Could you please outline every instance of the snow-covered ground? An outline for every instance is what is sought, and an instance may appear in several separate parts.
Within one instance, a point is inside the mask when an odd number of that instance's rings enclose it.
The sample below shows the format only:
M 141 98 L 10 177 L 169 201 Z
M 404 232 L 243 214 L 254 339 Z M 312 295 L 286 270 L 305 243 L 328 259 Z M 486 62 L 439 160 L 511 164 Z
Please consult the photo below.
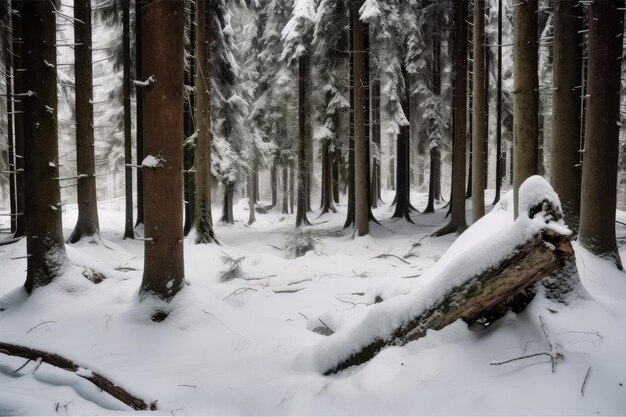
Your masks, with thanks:
M 471 329 L 461 321 L 405 346 L 386 348 L 368 364 L 327 378 L 301 362 L 304 352 L 328 337 L 318 333 L 340 332 L 366 315 L 377 298 L 393 304 L 393 297 L 424 286 L 421 278 L 453 244 L 454 236 L 428 238 L 444 221 L 445 209 L 430 215 L 414 214 L 415 226 L 400 220 L 388 220 L 392 213 L 387 206 L 374 211 L 383 225 L 373 225 L 370 236 L 353 240 L 351 231 L 343 231 L 345 205 L 338 214 L 308 215 L 315 225 L 309 229 L 316 244 L 316 250 L 294 260 L 282 250 L 295 219 L 275 211 L 256 215 L 257 222 L 247 227 L 247 201 L 237 203 L 234 226 L 215 226 L 221 245 L 195 246 L 190 236 L 185 246 L 186 288 L 171 301 L 169 318 L 158 324 L 149 320 L 155 305 L 137 302 L 143 262 L 141 241 L 123 240 L 123 200 L 100 204 L 102 242 L 83 241 L 66 247 L 71 263 L 63 277 L 26 298 L 21 287 L 25 278 L 25 241 L 0 247 L 0 303 L 7 309 L 0 313 L 0 340 L 59 353 L 101 373 L 141 397 L 158 403 L 155 414 L 334 415 L 486 415 L 585 415 L 626 414 L 626 331 L 626 275 L 575 245 L 579 272 L 591 299 L 578 299 L 567 307 L 538 296 L 521 315 L 509 314 L 487 328 Z M 134 412 L 76 375 L 32 362 L 16 372 L 26 361 L 0 354 L 0 414 L 125 414 Z M 505 228 L 512 218 L 509 210 L 502 206 L 457 240 L 449 258 L 463 255 L 463 249 Z M 538 356 L 494 367 L 491 363 L 549 349 L 540 326 L 540 316 L 564 355 L 553 375 L 548 356 Z M 221 282 L 222 258 L 227 255 L 235 259 L 243 257 L 241 275 L 227 282 Z M 69 236 L 77 215 L 75 207 L 69 206 L 64 213 L 65 234 Z M 105 275 L 103 283 L 94 284 L 82 276 L 86 268 Z M 415 193 L 412 200 L 422 209 L 425 195 Z M 625 226 L 617 229 L 621 245 L 626 237 Z M 386 201 L 392 201 L 393 193 L 385 193 Z

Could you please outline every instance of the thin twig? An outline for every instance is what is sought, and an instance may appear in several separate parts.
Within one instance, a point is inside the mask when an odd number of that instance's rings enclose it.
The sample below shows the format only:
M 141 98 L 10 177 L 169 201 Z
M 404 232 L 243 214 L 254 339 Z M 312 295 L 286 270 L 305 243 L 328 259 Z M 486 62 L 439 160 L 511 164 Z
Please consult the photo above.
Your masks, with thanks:
M 226 300 L 232 296 L 236 296 L 243 293 L 247 291 L 252 291 L 257 292 L 259 291 L 255 289 L 250 287 L 242 287 L 237 289 L 221 300 L 224 301 Z
M 382 254 L 371 258 L 369 259 L 378 259 L 391 258 L 395 258 L 402 262 L 406 264 L 411 264 L 404 259 L 392 254 Z
M 26 331 L 26 333 L 30 333 L 33 330 L 41 325 L 51 323 L 57 323 L 54 321 L 43 321 Z
M 544 355 L 551 357 L 551 353 L 547 352 L 539 352 L 531 354 L 530 354 L 514 358 L 499 362 L 490 362 L 490 365 L 492 365 L 496 366 L 501 365 L 520 360 Z
M 225 327 L 233 333 L 241 337 L 247 341 L 250 342 L 250 339 L 239 333 L 234 330 L 227 325 L 217 317 L 213 314 L 203 309 L 202 310 L 205 314 L 209 315 L 215 319 Z
M 591 366 L 589 366 L 581 387 L 581 396 L 584 397 L 584 391 L 590 374 L 591 368 Z

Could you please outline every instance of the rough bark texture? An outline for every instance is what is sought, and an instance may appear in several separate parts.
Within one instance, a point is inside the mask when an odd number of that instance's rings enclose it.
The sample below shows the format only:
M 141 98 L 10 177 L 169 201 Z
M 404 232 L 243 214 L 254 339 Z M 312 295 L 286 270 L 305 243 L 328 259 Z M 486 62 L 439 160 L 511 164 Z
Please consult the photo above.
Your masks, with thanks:
M 501 305 L 531 286 L 542 278 L 556 272 L 574 255 L 569 239 L 547 231 L 522 244 L 506 258 L 501 260 L 497 265 L 465 281 L 447 292 L 441 300 L 433 304 L 431 308 L 409 319 L 397 327 L 389 338 L 379 338 L 325 372 L 325 375 L 334 374 L 350 367 L 366 363 L 385 347 L 402 345 L 425 336 L 428 330 L 439 330 L 459 319 L 471 322 L 489 315 L 495 310 L 500 310 Z
M 135 72 L 136 70 L 135 79 L 143 81 L 144 79 L 142 72 L 142 20 L 143 0 L 135 0 Z M 136 153 L 137 165 L 141 165 L 144 158 L 143 145 L 143 103 L 142 86 L 136 87 L 136 111 L 137 117 L 136 124 Z M 137 182 L 136 192 L 137 198 L 137 211 L 136 226 L 142 225 L 144 221 L 144 217 L 143 212 L 144 208 L 143 199 L 143 174 L 141 170 L 137 170 L 136 174 Z
M 157 167 L 144 169 L 144 213 L 145 249 L 144 272 L 140 291 L 141 295 L 153 294 L 163 299 L 170 299 L 182 288 L 184 276 L 183 247 L 183 209 L 181 200 L 183 195 L 183 151 L 179 140 L 183 135 L 183 86 L 184 72 L 183 47 L 184 25 L 184 2 L 164 2 L 157 0 L 145 0 L 142 18 L 143 31 L 142 44 L 142 73 L 153 75 L 157 81 L 144 89 L 143 115 L 145 140 L 144 145 L 145 153 L 161 160 Z
M 74 48 L 75 58 L 75 103 L 76 127 L 77 189 L 78 217 L 76 226 L 69 239 L 69 243 L 75 243 L 85 236 L 92 236 L 99 233 L 95 169 L 93 94 L 92 41 L 91 2 L 82 0 L 74 0 L 74 16 L 76 20 L 74 26 L 75 44 Z M 130 142 L 130 126 L 128 126 L 128 138 Z M 127 91 L 125 86 L 125 90 L 130 96 L 130 86 Z M 132 217 L 131 219 L 131 233 L 132 231 Z M 130 97 L 128 97 L 129 104 L 130 108 Z M 130 158 L 127 163 L 131 163 Z
M 195 86 L 194 70 L 196 66 L 195 61 L 192 57 L 196 57 L 195 52 L 196 23 L 195 25 L 196 2 L 189 2 L 186 20 L 187 34 L 189 42 L 186 46 L 186 56 L 190 56 L 188 64 L 186 66 L 184 80 L 185 85 L 184 94 L 184 124 L 183 145 L 184 159 L 183 163 L 184 169 L 184 204 L 185 210 L 184 235 L 188 236 L 195 222 L 195 194 L 194 157 L 195 143 L 187 140 L 195 133 L 195 118 L 194 114 L 195 102 L 195 88 L 190 88 Z
M 354 64 L 354 55 L 352 46 L 354 42 L 353 35 L 353 28 L 352 9 L 351 7 L 349 22 L 349 42 L 350 48 L 349 71 L 349 102 L 350 106 L 349 117 L 349 127 L 348 154 L 348 196 L 346 215 L 346 220 L 344 224 L 344 228 L 354 225 L 355 219 L 355 150 L 354 107 L 355 103 L 354 90 L 354 78 L 352 77 Z
M 353 60 L 352 75 L 354 79 L 354 116 L 355 178 L 355 227 L 358 235 L 363 236 L 369 233 L 369 210 L 370 204 L 368 196 L 368 172 L 369 160 L 367 151 L 366 118 L 366 101 L 365 86 L 370 81 L 366 78 L 365 65 L 365 30 L 364 25 L 359 16 L 359 11 L 364 1 L 353 1 L 351 13 L 352 20 L 353 42 L 352 52 Z
M 59 181 L 57 107 L 56 42 L 56 27 L 54 5 L 50 2 L 24 2 L 22 9 L 23 28 L 38 28 L 38 30 L 23 30 L 23 51 L 29 51 L 22 56 L 25 71 L 23 79 L 24 91 L 32 91 L 36 94 L 22 97 L 24 108 L 24 137 L 29 139 L 24 142 L 24 151 L 26 206 L 25 212 L 28 260 L 25 287 L 28 292 L 51 282 L 57 275 L 61 274 L 66 257 L 63 238 Z
M 16 72 L 15 69 L 13 55 L 13 27 L 11 17 L 5 18 L 10 11 L 10 3 L 0 6 L 0 23 L 6 22 L 6 27 L 2 30 L 5 80 L 7 137 L 8 165 L 8 172 L 7 172 L 9 184 L 10 228 L 10 232 L 15 236 L 18 213 L 17 208 L 16 179 L 17 173 L 15 165 L 15 151 L 14 132 L 13 128 L 16 117 L 15 110 L 15 101 L 13 80 Z
M 553 60 L 553 94 L 551 164 L 550 182 L 561 199 L 564 216 L 568 221 L 568 226 L 575 234 L 578 229 L 580 206 L 580 183 L 581 173 L 579 164 L 580 158 L 579 148 L 580 142 L 580 134 L 579 119 L 581 115 L 580 80 L 582 76 L 582 34 L 583 20 L 582 5 L 577 2 L 566 2 L 560 1 L 555 3 L 554 23 Z
M 497 51 L 498 59 L 496 87 L 497 88 L 496 95 L 496 178 L 495 195 L 493 205 L 499 202 L 500 198 L 503 173 L 503 164 L 502 151 L 502 46 L 502 0 L 498 0 L 498 19 L 497 42 L 498 46 Z
M 485 157 L 486 153 L 487 121 L 485 112 L 486 108 L 485 93 L 485 37 L 484 0 L 474 0 L 473 39 L 473 108 L 472 115 L 473 119 L 472 142 L 472 200 L 473 222 L 477 221 L 485 215 L 485 206 L 484 193 L 486 173 Z
M 455 0 L 454 4 L 455 22 L 454 49 L 455 61 L 454 96 L 453 148 L 452 167 L 451 214 L 450 222 L 441 229 L 434 233 L 436 237 L 451 233 L 462 233 L 467 227 L 465 216 L 466 140 L 466 134 L 467 130 L 466 121 L 467 91 L 467 8 L 462 0 Z
M 619 145 L 620 105 L 620 83 L 624 11 L 625 1 L 596 0 L 591 4 L 589 23 L 588 99 L 586 117 L 585 151 L 583 157 L 583 163 L 581 193 L 582 194 L 579 238 L 582 245 L 593 253 L 614 260 L 620 270 L 622 267 L 616 242 L 615 227 L 616 192 Z
M 128 165 L 132 163 L 131 111 L 131 74 L 130 27 L 130 0 L 123 0 L 122 5 L 123 35 L 123 96 L 124 118 L 124 157 L 126 166 L 125 169 L 125 223 L 124 238 L 134 238 L 133 215 L 133 180 L 132 168 Z M 141 165 L 143 158 L 140 159 L 138 153 L 137 157 L 138 161 L 137 165 Z M 141 95 L 140 90 L 137 95 Z
M 195 244 L 203 244 L 216 242 L 215 234 L 213 229 L 211 199 L 211 145 L 212 141 L 210 107 L 211 70 L 210 59 L 210 33 L 208 29 L 208 5 L 206 0 L 196 1 L 195 32 L 195 58 L 196 62 L 195 81 L 196 98 L 195 119 L 196 128 L 195 155 L 195 196 L 194 200 L 195 206 L 195 212 L 194 227 L 196 231 Z
M 82 365 L 55 353 L 48 352 L 24 346 L 0 342 L 0 352 L 7 355 L 19 357 L 33 361 L 41 360 L 43 362 L 69 372 L 77 373 L 78 376 L 87 380 L 103 391 L 132 408 L 136 410 L 157 410 L 156 401 L 150 403 L 130 393 L 125 389 L 121 387 L 99 373 L 91 371 L 90 375 L 78 373 L 81 368 L 89 370 L 88 366 Z
M 375 208 L 378 206 L 378 202 L 382 200 L 381 187 L 381 164 L 380 155 L 382 154 L 381 149 L 381 95 L 380 80 L 379 76 L 375 76 L 371 81 L 372 85 L 371 107 L 372 106 L 371 114 L 373 154 L 372 161 L 371 188 L 372 200 L 372 207 Z
M 539 142 L 538 129 L 539 121 L 538 66 L 538 32 L 537 21 L 538 5 L 537 0 L 519 0 L 514 8 L 514 57 L 513 126 L 514 149 L 513 170 L 513 179 L 515 214 L 516 218 L 518 213 L 518 194 L 520 185 L 530 176 L 537 174 L 538 168 L 538 154 Z

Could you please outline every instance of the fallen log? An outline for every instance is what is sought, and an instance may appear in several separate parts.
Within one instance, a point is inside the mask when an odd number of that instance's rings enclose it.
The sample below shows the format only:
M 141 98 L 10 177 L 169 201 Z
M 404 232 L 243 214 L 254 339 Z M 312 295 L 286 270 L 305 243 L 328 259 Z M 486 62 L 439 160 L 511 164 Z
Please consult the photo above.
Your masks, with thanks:
M 19 357 L 34 361 L 40 360 L 43 362 L 61 369 L 74 373 L 78 376 L 87 380 L 100 389 L 127 405 L 136 410 L 157 410 L 156 401 L 150 403 L 129 393 L 128 391 L 116 384 L 109 379 L 98 373 L 90 371 L 88 367 L 81 366 L 75 362 L 60 355 L 24 346 L 0 342 L 0 352 L 7 355 Z
M 363 320 L 345 331 L 337 333 L 312 349 L 313 361 L 317 369 L 325 375 L 335 374 L 350 367 L 360 365 L 370 360 L 387 346 L 400 346 L 425 336 L 428 330 L 439 330 L 459 319 L 471 322 L 484 317 L 491 319 L 499 316 L 522 293 L 543 278 L 556 272 L 573 259 L 574 253 L 568 237 L 569 231 L 563 226 L 558 197 L 541 177 L 531 177 L 532 193 L 524 197 L 520 188 L 520 201 L 529 204 L 520 210 L 520 216 L 511 227 L 489 241 L 480 243 L 461 256 L 457 256 L 427 287 L 399 297 L 388 301 L 374 306 Z M 494 259 L 488 258 L 491 253 Z

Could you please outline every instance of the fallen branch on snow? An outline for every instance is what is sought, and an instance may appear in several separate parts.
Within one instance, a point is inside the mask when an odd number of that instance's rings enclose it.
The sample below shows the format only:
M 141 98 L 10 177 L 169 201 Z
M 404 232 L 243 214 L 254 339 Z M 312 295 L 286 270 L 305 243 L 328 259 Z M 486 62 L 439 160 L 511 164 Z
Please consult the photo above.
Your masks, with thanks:
M 27 347 L 8 343 L 0 342 L 0 352 L 9 356 L 21 357 L 33 361 L 40 361 L 61 369 L 74 373 L 78 376 L 87 380 L 103 391 L 136 410 L 156 410 L 156 401 L 149 403 L 131 394 L 125 389 L 117 385 L 109 379 L 98 373 L 88 370 L 88 367 L 84 367 L 69 359 L 57 354 Z M 24 365 L 15 372 L 24 367 Z

